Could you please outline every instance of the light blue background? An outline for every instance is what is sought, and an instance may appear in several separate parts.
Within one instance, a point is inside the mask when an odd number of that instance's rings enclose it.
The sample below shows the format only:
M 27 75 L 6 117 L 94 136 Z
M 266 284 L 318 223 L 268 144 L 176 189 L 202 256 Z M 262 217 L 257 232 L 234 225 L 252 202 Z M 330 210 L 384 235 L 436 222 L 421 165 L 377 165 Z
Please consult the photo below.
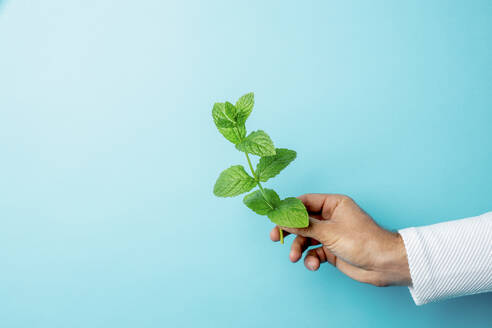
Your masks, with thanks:
M 476 215 L 491 210 L 492 162 L 492 3 L 488 1 L 303 1 L 10 1 L 0 4 L 0 327 L 486 327 L 491 325 L 492 294 L 485 294 L 416 307 L 405 287 L 378 288 L 352 281 L 327 264 L 315 274 L 288 260 L 289 245 L 272 244 L 267 235 L 273 224 L 244 207 L 240 199 L 215 199 L 211 189 L 220 171 L 232 164 L 245 164 L 243 156 L 215 130 L 210 113 L 214 101 L 232 100 L 249 91 L 255 91 L 257 105 L 246 127 L 266 130 L 278 146 L 296 149 L 299 157 L 281 176 L 267 183 L 285 197 L 310 192 L 347 193 L 354 198 L 386 228 L 395 229 Z

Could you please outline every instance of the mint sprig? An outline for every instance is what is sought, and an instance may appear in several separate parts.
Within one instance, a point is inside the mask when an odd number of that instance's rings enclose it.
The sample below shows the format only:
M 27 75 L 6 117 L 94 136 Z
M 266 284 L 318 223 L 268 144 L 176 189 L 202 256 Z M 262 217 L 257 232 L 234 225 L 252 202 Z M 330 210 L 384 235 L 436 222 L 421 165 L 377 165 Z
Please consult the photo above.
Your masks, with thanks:
M 252 111 L 254 104 L 254 93 L 248 93 L 239 98 L 235 105 L 229 102 L 215 103 L 212 110 L 212 116 L 215 124 L 219 131 L 226 139 L 234 144 L 237 150 L 245 153 L 251 175 L 248 174 L 242 165 L 234 165 L 221 172 L 214 186 L 214 194 L 219 197 L 233 197 L 250 191 L 257 185 L 258 189 L 246 195 L 243 200 L 244 204 L 259 215 L 265 215 L 274 223 L 280 226 L 299 228 L 307 227 L 309 223 L 307 210 L 301 201 L 294 197 L 289 197 L 282 200 L 274 190 L 263 188 L 261 182 L 265 182 L 279 174 L 284 169 L 296 158 L 296 152 L 285 148 L 275 148 L 273 141 L 264 131 L 258 130 L 247 134 L 245 123 Z M 255 155 L 260 157 L 258 164 L 254 170 L 249 154 Z M 280 228 L 280 240 L 283 244 L 283 234 Z

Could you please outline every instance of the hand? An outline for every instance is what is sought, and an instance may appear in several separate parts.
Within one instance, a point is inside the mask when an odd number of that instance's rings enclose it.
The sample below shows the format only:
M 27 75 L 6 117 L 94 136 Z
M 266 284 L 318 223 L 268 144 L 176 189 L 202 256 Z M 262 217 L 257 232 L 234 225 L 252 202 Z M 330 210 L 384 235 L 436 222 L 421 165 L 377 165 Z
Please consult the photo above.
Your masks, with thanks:
M 319 269 L 321 263 L 329 262 L 345 274 L 355 280 L 377 286 L 402 285 L 411 285 L 411 280 L 405 248 L 401 236 L 397 233 L 391 232 L 382 228 L 349 197 L 335 194 L 306 194 L 298 197 L 308 209 L 310 224 L 305 228 L 294 228 L 280 227 L 289 234 L 297 234 L 291 246 L 290 260 L 295 263 L 302 257 L 302 253 L 310 246 L 320 244 L 321 246 L 309 250 L 306 254 L 304 261 L 305 266 L 310 270 L 315 271 Z M 277 226 L 270 232 L 270 237 L 274 242 L 279 240 L 279 227 Z

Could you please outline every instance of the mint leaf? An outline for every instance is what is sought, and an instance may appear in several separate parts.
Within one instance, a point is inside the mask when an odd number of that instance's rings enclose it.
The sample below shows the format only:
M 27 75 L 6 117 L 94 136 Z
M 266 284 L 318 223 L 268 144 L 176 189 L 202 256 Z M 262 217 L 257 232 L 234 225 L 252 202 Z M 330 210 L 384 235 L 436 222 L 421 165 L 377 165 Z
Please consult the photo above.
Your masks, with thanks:
M 247 173 L 242 165 L 236 165 L 230 167 L 222 172 L 219 176 L 214 186 L 214 194 L 219 197 L 229 197 L 236 196 L 243 193 L 251 190 L 257 183 L 251 176 L 247 174 Z
M 236 107 L 238 112 L 237 121 L 239 125 L 243 125 L 244 124 L 251 113 L 253 109 L 254 105 L 254 93 L 252 92 L 241 96 L 236 103 Z
M 261 191 L 262 190 L 257 190 L 245 196 L 243 200 L 244 204 L 256 213 L 261 215 L 265 215 L 271 211 L 280 204 L 280 198 L 274 190 L 265 188 L 264 191 L 266 195 L 268 202 L 265 199 Z
M 231 103 L 226 101 L 225 104 L 225 113 L 233 122 L 237 124 L 237 120 L 238 112 L 237 108 Z
M 214 122 L 217 127 L 219 131 L 226 139 L 235 144 L 238 144 L 241 140 L 245 138 L 246 134 L 246 129 L 243 123 L 238 125 L 236 121 L 237 117 L 237 110 L 235 106 L 228 102 L 223 103 L 215 103 L 212 110 L 212 114 Z
M 236 124 L 235 120 L 227 114 L 226 113 L 226 105 L 223 103 L 215 103 L 212 110 L 212 114 L 214 121 L 215 125 L 219 128 L 231 128 L 235 126 Z
M 245 138 L 246 134 L 246 130 L 244 125 L 232 128 L 218 128 L 219 132 L 228 140 L 234 144 L 238 144 L 241 140 Z
M 296 152 L 292 150 L 281 148 L 275 148 L 276 155 L 261 157 L 256 169 L 256 176 L 260 181 L 265 182 L 270 178 L 274 177 L 278 174 L 293 161 L 296 157 Z
M 236 145 L 237 149 L 244 152 L 249 153 L 260 156 L 268 156 L 275 155 L 275 148 L 273 143 L 269 136 L 262 130 L 258 130 L 250 133 L 243 141 Z
M 301 228 L 309 226 L 309 219 L 307 211 L 303 203 L 298 199 L 294 197 L 288 197 L 280 202 L 277 208 L 267 213 L 270 220 L 274 223 L 280 226 L 290 227 L 295 228 Z

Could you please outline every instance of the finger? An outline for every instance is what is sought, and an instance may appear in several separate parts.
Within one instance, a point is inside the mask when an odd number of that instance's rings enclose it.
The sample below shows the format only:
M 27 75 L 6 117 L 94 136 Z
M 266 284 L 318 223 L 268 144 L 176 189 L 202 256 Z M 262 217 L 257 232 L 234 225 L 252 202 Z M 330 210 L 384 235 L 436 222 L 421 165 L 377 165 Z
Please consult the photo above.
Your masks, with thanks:
M 319 220 L 325 220 L 321 214 L 320 213 L 308 212 L 309 213 L 309 217 Z
M 319 247 L 309 250 L 307 253 L 304 260 L 305 267 L 312 271 L 315 271 L 319 269 L 321 263 L 327 262 L 327 258 L 325 253 L 323 249 L 323 247 Z
M 276 242 L 280 240 L 280 236 L 278 228 L 278 226 L 276 226 L 271 230 L 270 234 L 270 238 L 271 240 Z M 283 235 L 284 237 L 290 234 L 290 233 L 284 230 L 283 233 Z
M 336 267 L 337 265 L 337 256 L 328 249 L 327 247 L 323 247 L 323 249 L 326 259 L 327 262 Z
M 312 194 L 304 194 L 300 196 L 296 197 L 302 201 L 306 208 L 309 212 L 321 212 L 322 208 L 323 208 L 323 204 L 328 194 L 324 194 L 314 193 Z
M 281 227 L 282 229 L 283 230 L 293 234 L 316 239 L 316 240 L 320 240 L 323 233 L 324 222 L 310 217 L 309 220 L 309 224 L 307 227 L 303 228 L 297 228 Z
M 315 217 L 316 213 L 319 219 L 330 219 L 335 209 L 342 200 L 348 197 L 340 194 L 305 194 L 298 197 L 303 203 L 311 216 Z
M 302 257 L 302 253 L 309 247 L 311 239 L 301 236 L 297 236 L 294 240 L 291 246 L 291 250 L 289 256 L 291 261 L 295 263 L 296 262 Z

